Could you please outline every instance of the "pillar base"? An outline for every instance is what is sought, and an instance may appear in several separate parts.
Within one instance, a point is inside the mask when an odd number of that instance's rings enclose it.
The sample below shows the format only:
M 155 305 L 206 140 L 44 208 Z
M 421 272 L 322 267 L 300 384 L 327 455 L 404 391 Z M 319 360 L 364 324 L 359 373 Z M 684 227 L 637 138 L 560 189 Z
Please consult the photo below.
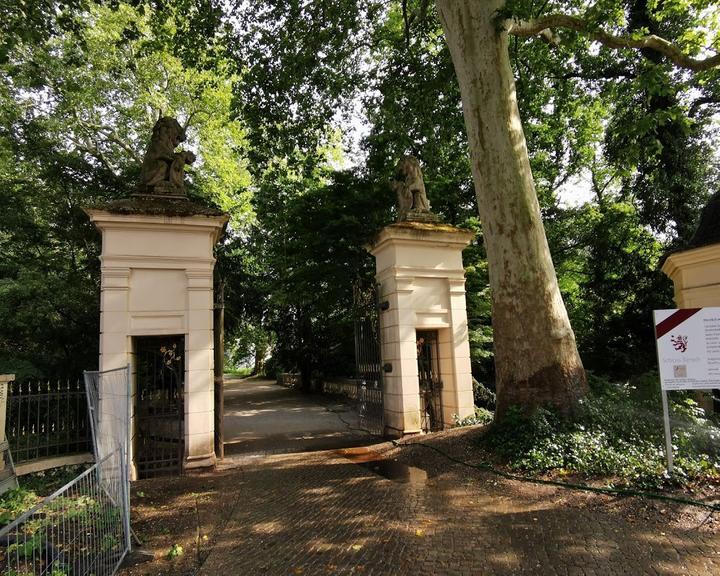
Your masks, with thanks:
M 184 465 L 184 469 L 187 470 L 197 469 L 215 467 L 217 459 L 214 451 L 205 455 L 188 456 L 185 461 Z
M 398 440 L 406 437 L 419 435 L 423 433 L 421 429 L 413 430 L 401 430 L 389 426 L 385 426 L 384 433 L 384 437 L 393 440 Z

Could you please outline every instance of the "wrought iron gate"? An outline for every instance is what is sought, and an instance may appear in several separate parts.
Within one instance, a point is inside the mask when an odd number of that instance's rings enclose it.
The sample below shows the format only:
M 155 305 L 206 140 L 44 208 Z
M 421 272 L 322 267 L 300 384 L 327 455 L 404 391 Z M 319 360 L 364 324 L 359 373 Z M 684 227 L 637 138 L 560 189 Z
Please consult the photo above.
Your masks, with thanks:
M 216 287 L 213 320 L 214 352 L 214 446 L 217 459 L 224 459 L 224 282 L 220 281 Z
M 438 336 L 437 331 L 417 331 L 416 335 L 417 341 L 418 368 L 420 397 L 421 429 L 426 432 L 443 430 L 442 402 L 441 398 L 442 382 L 440 378 Z
M 373 434 L 384 435 L 383 406 L 383 379 L 379 314 L 380 310 L 379 303 L 378 288 L 377 284 L 364 285 L 357 283 L 354 288 L 355 372 L 355 376 L 358 382 L 357 403 L 360 427 Z
M 184 403 L 183 398 L 185 373 L 184 366 L 184 336 L 137 337 L 135 341 L 136 367 L 135 438 L 134 452 L 138 478 L 147 478 L 159 476 L 181 474 L 184 454 Z

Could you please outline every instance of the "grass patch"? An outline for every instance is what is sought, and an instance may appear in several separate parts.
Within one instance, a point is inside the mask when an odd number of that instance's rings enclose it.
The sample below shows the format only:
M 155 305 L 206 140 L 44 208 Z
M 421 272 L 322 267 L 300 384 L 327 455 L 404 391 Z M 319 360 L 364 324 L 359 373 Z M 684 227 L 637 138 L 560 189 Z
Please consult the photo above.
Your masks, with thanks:
M 496 456 L 499 462 L 518 472 L 534 474 L 571 474 L 589 478 L 610 478 L 614 484 L 653 489 L 711 481 L 720 479 L 720 429 L 687 394 L 677 394 L 671 404 L 671 416 L 675 464 L 673 477 L 667 476 L 663 424 L 659 395 L 638 394 L 635 387 L 593 382 L 594 394 L 583 403 L 581 414 L 576 420 L 569 421 L 548 410 L 539 410 L 530 417 L 512 409 L 502 422 L 493 424 L 480 441 L 482 446 Z
M 252 375 L 252 368 L 248 367 L 240 368 L 225 367 L 224 371 L 224 375 L 228 377 L 237 378 L 243 378 L 248 377 Z

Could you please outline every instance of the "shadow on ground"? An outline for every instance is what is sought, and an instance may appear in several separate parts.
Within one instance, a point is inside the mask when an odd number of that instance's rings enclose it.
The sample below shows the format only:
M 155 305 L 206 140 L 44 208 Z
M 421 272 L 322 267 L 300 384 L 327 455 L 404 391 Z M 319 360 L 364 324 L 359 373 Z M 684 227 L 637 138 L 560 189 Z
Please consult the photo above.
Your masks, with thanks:
M 225 457 L 254 454 L 273 454 L 310 451 L 365 445 L 377 440 L 359 428 L 357 415 L 352 406 L 339 399 L 332 399 L 325 396 L 304 394 L 295 390 L 279 386 L 273 381 L 252 378 L 226 381 L 225 394 L 224 427 Z
M 675 521 L 684 507 L 670 503 L 649 503 L 643 500 L 614 498 L 506 480 L 490 474 L 458 466 L 438 454 L 417 446 L 398 448 L 388 443 L 371 448 L 377 458 L 404 463 L 425 471 L 413 481 L 393 481 L 374 473 L 368 466 L 353 463 L 339 451 L 258 457 L 236 469 L 175 480 L 171 486 L 161 487 L 161 481 L 143 481 L 135 486 L 153 494 L 153 506 L 141 505 L 136 526 L 143 531 L 154 526 L 186 526 L 185 535 L 164 535 L 162 545 L 168 549 L 173 538 L 186 543 L 189 557 L 157 561 L 131 574 L 277 575 L 298 574 L 467 575 L 536 574 L 540 575 L 685 574 L 700 576 L 720 573 L 720 546 L 716 529 L 696 528 Z M 156 514 L 153 524 L 146 522 L 145 514 Z M 200 528 L 191 533 L 195 517 Z M 628 504 L 635 514 L 627 515 Z

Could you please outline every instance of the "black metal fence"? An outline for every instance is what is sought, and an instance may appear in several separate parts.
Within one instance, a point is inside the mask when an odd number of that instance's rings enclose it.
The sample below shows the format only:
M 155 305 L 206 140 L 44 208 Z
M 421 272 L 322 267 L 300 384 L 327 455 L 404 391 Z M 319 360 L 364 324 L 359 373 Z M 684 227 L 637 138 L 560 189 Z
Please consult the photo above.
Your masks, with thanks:
M 359 381 L 354 379 L 334 379 L 336 380 L 324 381 L 322 383 L 322 393 L 330 395 L 338 395 L 354 401 L 358 399 Z
M 421 416 L 421 427 L 423 431 L 428 432 L 440 431 L 444 428 L 442 406 L 442 390 L 443 384 L 440 378 L 438 332 L 434 330 L 417 331 L 418 366 Z
M 91 436 L 84 385 L 80 381 L 10 382 L 8 388 L 6 434 L 16 463 L 42 458 L 87 452 L 92 451 Z
M 355 341 L 355 374 L 357 379 L 382 382 L 383 374 L 381 355 L 381 344 L 379 286 L 375 284 L 364 286 L 356 284 L 353 290 L 353 306 Z
M 285 387 L 292 388 L 299 387 L 300 383 L 300 374 L 296 373 L 278 373 L 277 378 L 277 384 Z

